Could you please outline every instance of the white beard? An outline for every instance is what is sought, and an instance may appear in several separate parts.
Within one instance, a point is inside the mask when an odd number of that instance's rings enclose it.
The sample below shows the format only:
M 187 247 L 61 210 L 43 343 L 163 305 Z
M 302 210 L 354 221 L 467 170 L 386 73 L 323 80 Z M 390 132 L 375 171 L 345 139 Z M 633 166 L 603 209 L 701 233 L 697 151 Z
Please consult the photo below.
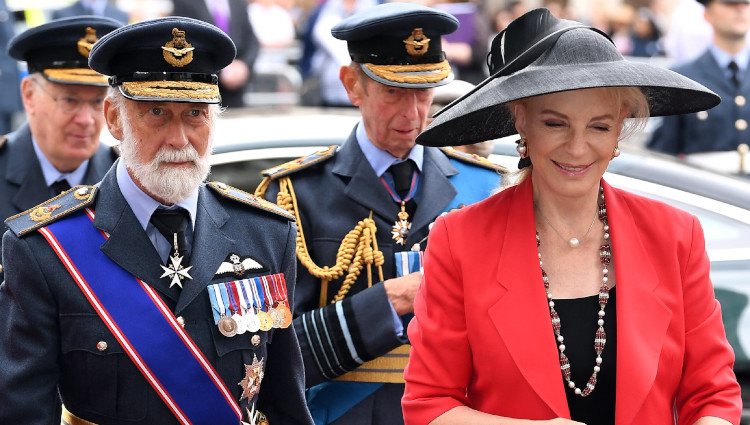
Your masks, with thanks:
M 159 149 L 152 160 L 146 163 L 140 161 L 137 154 L 140 142 L 134 136 L 129 123 L 123 122 L 123 139 L 120 145 L 122 159 L 133 179 L 142 186 L 148 194 L 158 197 L 160 201 L 175 204 L 187 198 L 206 178 L 210 171 L 210 165 L 208 160 L 211 143 L 202 158 L 190 143 L 182 149 L 175 149 L 165 145 Z M 173 167 L 163 164 L 166 162 L 193 162 L 191 167 Z

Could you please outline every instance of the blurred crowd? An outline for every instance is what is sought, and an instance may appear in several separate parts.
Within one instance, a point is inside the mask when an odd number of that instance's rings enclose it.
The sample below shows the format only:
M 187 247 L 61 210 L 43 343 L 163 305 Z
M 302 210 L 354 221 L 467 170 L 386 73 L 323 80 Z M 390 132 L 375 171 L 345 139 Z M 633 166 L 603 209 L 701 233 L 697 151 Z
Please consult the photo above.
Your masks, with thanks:
M 240 75 L 227 85 L 242 88 L 246 95 L 229 106 L 248 104 L 299 103 L 310 105 L 344 106 L 349 104 L 338 78 L 339 66 L 349 61 L 345 43 L 332 37 L 329 30 L 335 23 L 357 11 L 373 6 L 383 0 L 116 0 L 78 0 L 66 8 L 122 19 L 126 17 L 131 22 L 172 14 L 199 15 L 200 7 L 213 14 L 193 17 L 213 18 L 223 7 L 234 25 L 236 19 L 246 20 L 251 32 L 233 31 L 230 35 L 238 45 L 247 45 L 246 69 L 234 72 Z M 549 8 L 555 15 L 585 22 L 608 33 L 624 56 L 659 58 L 666 64 L 675 64 L 695 58 L 710 42 L 711 28 L 704 19 L 701 4 L 694 0 L 482 0 L 465 1 L 419 0 L 429 5 L 446 10 L 459 18 L 462 27 L 444 41 L 445 51 L 458 78 L 475 84 L 487 76 L 486 57 L 492 38 L 512 20 L 530 9 L 541 6 Z M 28 7 L 35 2 L 11 2 L 7 2 L 11 13 L 16 16 L 15 31 L 61 16 L 60 11 L 47 8 L 50 2 L 39 2 L 40 8 Z M 240 2 L 247 16 L 233 16 Z M 210 10 L 210 4 L 219 4 L 219 11 Z M 253 100 L 252 91 L 260 94 Z
M 0 42 L 6 43 L 13 34 L 51 19 L 74 14 L 102 15 L 133 22 L 169 15 L 189 16 L 214 23 L 228 33 L 238 47 L 237 59 L 219 74 L 223 107 L 289 105 L 351 107 L 350 102 L 339 80 L 339 68 L 350 62 L 345 41 L 334 39 L 329 30 L 339 21 L 385 0 L 76 0 L 62 6 L 60 2 L 0 0 L 3 9 L 0 20 L 5 36 Z M 671 68 L 697 60 L 712 44 L 714 30 L 705 17 L 703 1 L 687 0 L 417 0 L 453 14 L 461 21 L 459 30 L 443 38 L 443 48 L 457 78 L 474 85 L 487 77 L 487 55 L 493 38 L 515 18 L 536 7 L 547 7 L 554 15 L 583 22 L 599 29 L 610 37 L 623 55 Z M 20 98 L 8 95 L 0 104 L 0 132 L 4 134 L 21 124 L 23 117 Z M 2 76 L 3 93 L 18 93 L 16 67 L 23 77 L 24 67 L 6 56 L 0 56 L 5 63 Z M 655 149 L 678 155 L 686 152 Z M 740 72 L 747 66 L 740 61 Z

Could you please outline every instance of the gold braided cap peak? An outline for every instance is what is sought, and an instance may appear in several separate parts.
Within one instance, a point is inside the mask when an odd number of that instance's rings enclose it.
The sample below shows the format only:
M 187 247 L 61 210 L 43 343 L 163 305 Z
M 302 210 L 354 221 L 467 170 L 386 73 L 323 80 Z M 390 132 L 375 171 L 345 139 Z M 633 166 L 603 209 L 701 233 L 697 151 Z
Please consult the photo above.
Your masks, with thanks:
M 272 213 L 291 221 L 295 221 L 295 217 L 283 208 L 260 197 L 253 195 L 242 190 L 226 184 L 222 182 L 213 181 L 208 183 L 207 186 L 223 196 L 243 204 Z
M 441 147 L 440 150 L 448 156 L 463 162 L 473 164 L 488 169 L 502 173 L 507 173 L 510 171 L 505 167 L 493 162 L 484 157 L 474 154 L 469 154 L 455 149 L 451 147 Z
M 286 176 L 319 163 L 326 161 L 334 156 L 338 147 L 337 145 L 332 145 L 303 157 L 298 158 L 262 171 L 260 174 L 273 180 Z

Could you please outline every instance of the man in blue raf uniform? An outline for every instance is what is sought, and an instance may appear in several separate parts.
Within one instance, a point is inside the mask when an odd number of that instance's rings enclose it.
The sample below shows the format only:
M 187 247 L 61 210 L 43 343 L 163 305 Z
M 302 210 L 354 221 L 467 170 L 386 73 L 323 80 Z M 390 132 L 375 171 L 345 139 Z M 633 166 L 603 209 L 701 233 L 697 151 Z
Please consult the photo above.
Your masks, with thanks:
M 53 21 L 28 30 L 14 37 L 9 44 L 9 54 L 16 59 L 26 61 L 30 74 L 21 81 L 21 92 L 28 122 L 9 136 L 0 136 L 0 216 L 2 220 L 28 209 L 74 185 L 97 183 L 104 175 L 117 157 L 111 148 L 101 144 L 99 139 L 104 123 L 102 107 L 107 85 L 106 77 L 88 68 L 88 52 L 99 37 L 121 26 L 119 22 L 107 18 L 80 17 Z M 0 281 L 2 281 L 2 266 L 0 261 Z
M 676 67 L 674 70 L 704 85 L 722 97 L 722 102 L 716 107 L 710 110 L 684 115 L 665 117 L 648 142 L 647 147 L 657 151 L 677 155 L 716 151 L 735 151 L 740 144 L 750 143 L 750 103 L 750 74 L 748 70 L 750 59 L 750 50 L 747 43 L 747 35 L 750 28 L 750 0 L 699 0 L 705 7 L 704 16 L 713 28 L 713 42 L 703 54 L 695 60 Z
M 0 423 L 49 424 L 63 422 L 70 425 L 95 423 L 108 424 L 312 424 L 304 399 L 302 361 L 291 314 L 296 268 L 294 246 L 296 228 L 293 217 L 275 205 L 221 183 L 201 184 L 208 174 L 211 139 L 220 100 L 216 73 L 235 57 L 234 44 L 220 29 L 195 19 L 170 17 L 122 27 L 102 38 L 91 51 L 91 68 L 109 76 L 110 89 L 103 111 L 111 134 L 121 142 L 121 157 L 97 186 L 79 186 L 9 220 L 3 248 L 7 277 L 0 289 Z M 58 392 L 63 404 L 62 413 L 55 408 Z
M 257 191 L 297 216 L 300 227 L 296 251 L 300 262 L 294 322 L 305 364 L 308 403 L 316 423 L 355 424 L 402 424 L 400 401 L 403 394 L 403 369 L 410 355 L 404 327 L 411 315 L 413 299 L 421 278 L 420 259 L 430 224 L 440 213 L 484 198 L 498 185 L 503 169 L 480 157 L 414 145 L 416 137 L 425 126 L 434 88 L 454 79 L 441 48 L 441 36 L 456 30 L 458 23 L 452 15 L 419 5 L 403 3 L 385 3 L 345 19 L 332 29 L 333 36 L 347 41 L 352 63 L 341 68 L 340 77 L 352 103 L 360 108 L 361 120 L 338 151 L 333 147 L 264 172 L 266 177 Z

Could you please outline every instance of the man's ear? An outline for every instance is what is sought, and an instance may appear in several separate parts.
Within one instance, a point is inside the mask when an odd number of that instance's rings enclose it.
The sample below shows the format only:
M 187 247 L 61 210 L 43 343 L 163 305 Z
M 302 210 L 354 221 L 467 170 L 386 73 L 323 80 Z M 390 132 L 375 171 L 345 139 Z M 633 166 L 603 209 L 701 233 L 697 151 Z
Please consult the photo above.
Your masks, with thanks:
M 114 105 L 112 99 L 109 97 L 104 98 L 103 111 L 110 134 L 117 140 L 122 141 L 123 135 L 121 116 L 122 112 Z
M 362 82 L 357 69 L 355 69 L 351 66 L 346 65 L 341 67 L 339 77 L 347 93 L 350 102 L 355 106 L 359 106 L 362 100 L 364 89 L 362 86 Z
M 21 81 L 21 86 L 20 86 L 22 102 L 26 113 L 30 115 L 34 114 L 36 110 L 35 105 L 33 101 L 33 97 L 36 89 L 39 88 L 33 86 L 36 84 L 30 76 L 25 76 Z

